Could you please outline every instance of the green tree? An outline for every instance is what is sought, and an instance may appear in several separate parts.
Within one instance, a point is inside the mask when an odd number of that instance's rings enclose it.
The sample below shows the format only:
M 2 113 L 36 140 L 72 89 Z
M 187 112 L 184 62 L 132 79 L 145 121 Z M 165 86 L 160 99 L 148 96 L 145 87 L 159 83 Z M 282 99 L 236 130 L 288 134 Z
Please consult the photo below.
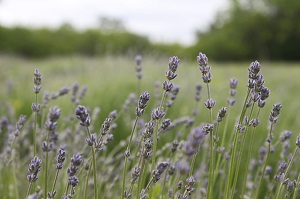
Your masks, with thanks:
M 218 60 L 234 60 L 257 59 L 280 60 L 300 60 L 300 55 L 297 51 L 297 49 L 300 44 L 300 29 L 298 22 L 300 19 L 300 1 L 296 0 L 284 1 L 286 0 L 232 0 L 230 8 L 225 14 L 219 16 L 206 32 L 197 32 L 198 40 L 195 46 L 190 48 L 192 51 L 200 48 L 208 54 L 209 54 L 211 58 Z

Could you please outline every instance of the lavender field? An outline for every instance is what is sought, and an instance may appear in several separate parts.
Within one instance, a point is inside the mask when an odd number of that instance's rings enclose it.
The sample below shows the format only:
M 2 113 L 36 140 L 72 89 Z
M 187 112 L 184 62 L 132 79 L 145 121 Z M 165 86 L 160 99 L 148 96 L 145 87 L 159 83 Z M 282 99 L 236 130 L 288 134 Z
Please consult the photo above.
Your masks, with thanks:
M 58 57 L 36 60 L 0 56 L 0 173 L 0 194 L 4 199 L 17 198 L 144 198 L 300 198 L 299 156 L 300 138 L 300 110 L 299 101 L 300 69 L 298 63 L 275 63 L 261 62 L 223 63 L 210 61 L 205 54 L 199 53 L 192 62 L 174 56 L 168 57 L 138 56 L 134 57 L 110 56 L 99 58 L 77 57 Z

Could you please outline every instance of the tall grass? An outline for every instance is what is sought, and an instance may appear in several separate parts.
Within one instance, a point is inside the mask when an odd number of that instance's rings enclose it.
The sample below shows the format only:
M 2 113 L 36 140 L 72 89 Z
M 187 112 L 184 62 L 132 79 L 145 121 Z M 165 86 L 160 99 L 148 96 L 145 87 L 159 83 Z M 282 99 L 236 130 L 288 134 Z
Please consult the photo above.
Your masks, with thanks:
M 209 62 L 205 54 L 200 53 L 194 63 L 186 62 L 175 57 L 168 59 L 136 56 L 136 60 L 120 57 L 107 57 L 99 59 L 71 58 L 54 58 L 43 61 L 33 61 L 3 57 L 1 61 L 1 80 L 2 86 L 0 115 L 1 143 L 1 167 L 0 192 L 3 198 L 185 198 L 299 198 L 298 187 L 300 182 L 298 153 L 299 147 L 297 104 L 297 68 L 284 68 L 268 63 L 253 62 L 239 66 Z M 46 65 L 35 69 L 34 65 Z M 289 71 L 286 77 L 284 71 Z

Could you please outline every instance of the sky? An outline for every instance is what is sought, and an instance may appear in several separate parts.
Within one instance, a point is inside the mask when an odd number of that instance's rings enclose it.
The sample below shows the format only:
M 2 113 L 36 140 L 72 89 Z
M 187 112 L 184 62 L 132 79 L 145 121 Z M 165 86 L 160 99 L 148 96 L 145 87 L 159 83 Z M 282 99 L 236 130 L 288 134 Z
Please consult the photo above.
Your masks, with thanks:
M 0 24 L 6 26 L 21 25 L 33 27 L 57 27 L 64 23 L 69 23 L 74 27 L 78 29 L 83 29 L 93 27 L 99 27 L 99 17 L 106 17 L 121 20 L 124 24 L 127 30 L 146 36 L 154 41 L 163 42 L 176 42 L 184 44 L 191 44 L 195 38 L 195 30 L 206 30 L 219 11 L 223 11 L 227 9 L 230 0 L 0 0 Z

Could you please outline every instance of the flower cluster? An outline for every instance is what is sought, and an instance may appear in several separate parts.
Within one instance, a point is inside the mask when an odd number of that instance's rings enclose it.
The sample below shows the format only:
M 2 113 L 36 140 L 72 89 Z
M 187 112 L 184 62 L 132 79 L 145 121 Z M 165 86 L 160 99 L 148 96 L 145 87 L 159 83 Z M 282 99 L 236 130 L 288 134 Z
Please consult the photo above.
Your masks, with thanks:
M 205 84 L 206 83 L 210 83 L 212 79 L 212 75 L 210 71 L 211 67 L 208 64 L 208 59 L 206 55 L 200 52 L 198 56 L 197 57 L 197 61 L 200 67 L 199 68 L 199 69 L 202 74 L 202 78 Z
M 180 60 L 177 56 L 174 56 L 169 58 L 168 69 L 170 70 L 166 71 L 165 76 L 167 77 L 168 81 L 170 81 L 176 78 L 177 76 L 176 71 L 179 66 Z M 169 82 L 165 81 L 163 83 L 163 89 L 166 91 L 171 91 L 172 87 L 173 89 L 173 84 Z
M 141 79 L 143 75 L 142 74 L 142 64 L 141 66 L 142 60 L 142 56 L 140 55 L 136 55 L 135 59 L 136 65 L 136 73 L 137 71 L 136 76 L 138 79 Z
M 146 108 L 147 104 L 150 99 L 150 95 L 149 92 L 145 91 L 147 92 L 143 92 L 140 96 L 138 103 L 138 107 L 136 109 L 136 114 L 139 118 L 142 114 L 143 116 L 144 110 Z
M 76 109 L 76 115 L 77 117 L 80 121 L 80 125 L 83 126 L 87 127 L 91 125 L 90 124 L 91 120 L 89 115 L 88 110 L 86 107 L 79 105 L 78 106 Z
M 79 154 L 75 154 L 71 159 L 71 164 L 69 168 L 67 169 L 67 173 L 69 177 L 68 180 L 68 187 L 71 186 L 71 189 L 70 194 L 66 195 L 68 196 L 65 195 L 65 197 L 72 198 L 72 197 L 75 193 L 75 187 L 78 185 L 79 181 L 76 175 L 77 172 L 82 162 L 82 156 Z
M 227 101 L 228 105 L 232 106 L 236 103 L 236 99 L 234 98 L 237 93 L 236 88 L 238 84 L 238 80 L 234 78 L 232 78 L 229 80 L 230 92 L 230 97 L 232 98 L 228 98 Z
M 31 161 L 29 165 L 28 171 L 29 173 L 27 176 L 28 181 L 31 183 L 32 183 L 38 180 L 38 176 L 37 178 L 39 171 L 40 173 L 41 166 L 41 162 L 42 162 L 36 155 Z

